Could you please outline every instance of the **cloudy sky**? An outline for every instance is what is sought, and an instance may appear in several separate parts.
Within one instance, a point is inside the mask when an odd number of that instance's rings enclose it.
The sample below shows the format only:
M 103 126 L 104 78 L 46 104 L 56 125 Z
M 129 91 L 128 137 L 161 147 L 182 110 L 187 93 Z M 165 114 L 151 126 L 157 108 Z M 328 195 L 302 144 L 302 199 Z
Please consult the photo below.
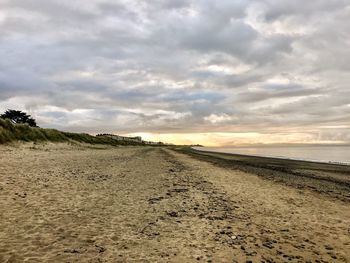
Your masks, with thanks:
M 123 0 L 0 0 L 0 112 L 9 108 L 25 110 L 36 118 L 40 126 L 57 128 L 62 130 L 94 133 L 105 132 L 125 134 L 140 134 L 149 139 L 186 143 L 202 143 L 208 145 L 220 145 L 248 143 L 307 143 L 350 142 L 350 2 L 346 0 L 221 0 L 155 0 L 151 1 Z

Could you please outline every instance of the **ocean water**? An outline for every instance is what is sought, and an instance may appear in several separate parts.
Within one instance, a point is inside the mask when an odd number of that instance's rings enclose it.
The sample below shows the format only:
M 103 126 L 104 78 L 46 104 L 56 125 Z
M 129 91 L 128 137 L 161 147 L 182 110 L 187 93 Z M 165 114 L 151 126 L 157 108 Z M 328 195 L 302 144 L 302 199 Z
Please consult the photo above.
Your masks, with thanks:
M 271 157 L 287 159 L 303 160 L 310 161 L 347 164 L 350 165 L 350 146 L 339 146 L 337 145 L 331 146 L 273 146 L 261 147 L 263 146 L 255 147 L 195 147 L 195 149 L 203 151 L 207 151 L 229 153 L 246 155 L 267 157 Z

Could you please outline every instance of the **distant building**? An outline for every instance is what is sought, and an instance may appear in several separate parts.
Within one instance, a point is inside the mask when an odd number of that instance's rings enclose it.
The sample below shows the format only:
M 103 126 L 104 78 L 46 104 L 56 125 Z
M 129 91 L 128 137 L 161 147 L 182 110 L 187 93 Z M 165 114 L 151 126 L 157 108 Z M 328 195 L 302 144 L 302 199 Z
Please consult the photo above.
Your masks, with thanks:
M 95 136 L 102 137 L 108 137 L 118 141 L 133 142 L 135 142 L 148 145 L 155 145 L 160 146 L 165 145 L 169 145 L 171 144 L 166 144 L 162 142 L 158 142 L 146 141 L 142 140 L 142 137 L 138 136 L 132 137 L 123 136 L 112 134 L 98 134 Z
M 102 137 L 100 136 L 107 137 L 108 137 L 118 141 L 123 141 L 134 142 L 143 143 L 142 138 L 139 136 L 133 137 L 129 137 L 117 135 L 111 134 L 99 134 L 95 136 L 97 136 Z

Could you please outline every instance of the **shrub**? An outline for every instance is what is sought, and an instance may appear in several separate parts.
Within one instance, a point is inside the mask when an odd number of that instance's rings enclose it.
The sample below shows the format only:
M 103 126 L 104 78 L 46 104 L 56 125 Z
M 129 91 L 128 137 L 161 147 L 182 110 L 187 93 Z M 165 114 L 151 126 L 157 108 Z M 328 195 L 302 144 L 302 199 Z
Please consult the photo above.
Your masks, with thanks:
M 16 110 L 11 110 L 9 109 L 4 113 L 0 115 L 0 118 L 4 119 L 8 119 L 15 123 L 19 124 L 20 123 L 25 123 L 32 127 L 37 127 L 37 125 L 35 119 L 31 117 L 31 116 L 24 112 Z

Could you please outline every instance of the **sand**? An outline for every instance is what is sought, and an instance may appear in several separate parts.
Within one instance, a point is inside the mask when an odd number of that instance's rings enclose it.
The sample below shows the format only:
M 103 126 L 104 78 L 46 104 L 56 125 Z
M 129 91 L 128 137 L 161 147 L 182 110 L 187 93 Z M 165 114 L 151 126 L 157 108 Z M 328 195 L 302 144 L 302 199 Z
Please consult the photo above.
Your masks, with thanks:
M 306 188 L 299 188 L 264 178 L 253 173 L 238 169 L 219 166 L 170 149 L 161 148 L 131 147 L 110 148 L 59 144 L 55 145 L 36 145 L 0 146 L 0 262 L 350 262 L 350 203 L 346 200 Z

